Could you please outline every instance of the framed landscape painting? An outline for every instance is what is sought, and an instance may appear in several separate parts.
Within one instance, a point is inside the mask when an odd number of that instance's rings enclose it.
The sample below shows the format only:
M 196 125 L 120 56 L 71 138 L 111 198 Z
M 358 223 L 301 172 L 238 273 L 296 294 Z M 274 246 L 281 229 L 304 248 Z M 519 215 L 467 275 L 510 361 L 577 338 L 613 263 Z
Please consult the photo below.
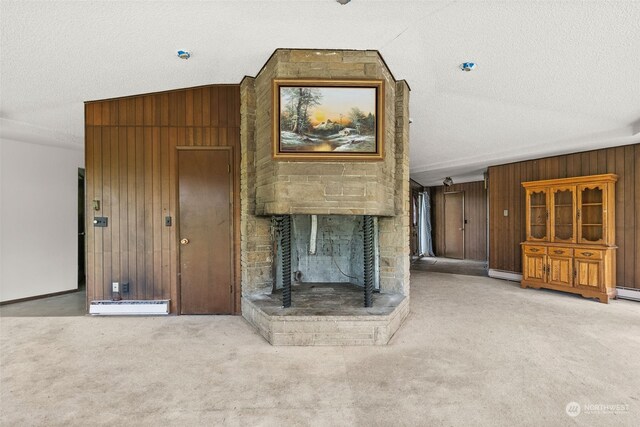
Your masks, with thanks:
M 384 88 L 382 80 L 322 80 L 300 79 L 273 79 L 273 159 L 292 160 L 379 160 L 383 159 Z

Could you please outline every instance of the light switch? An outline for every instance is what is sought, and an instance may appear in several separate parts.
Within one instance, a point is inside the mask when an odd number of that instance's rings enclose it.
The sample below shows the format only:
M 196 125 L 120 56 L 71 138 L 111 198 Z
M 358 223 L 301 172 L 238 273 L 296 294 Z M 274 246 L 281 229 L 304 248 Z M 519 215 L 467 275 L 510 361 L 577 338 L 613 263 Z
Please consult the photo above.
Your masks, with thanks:
M 107 227 L 108 225 L 108 218 L 106 217 L 94 217 L 93 222 L 94 227 Z
M 506 208 L 503 212 L 503 216 L 506 217 L 508 217 L 509 212 L 508 211 Z

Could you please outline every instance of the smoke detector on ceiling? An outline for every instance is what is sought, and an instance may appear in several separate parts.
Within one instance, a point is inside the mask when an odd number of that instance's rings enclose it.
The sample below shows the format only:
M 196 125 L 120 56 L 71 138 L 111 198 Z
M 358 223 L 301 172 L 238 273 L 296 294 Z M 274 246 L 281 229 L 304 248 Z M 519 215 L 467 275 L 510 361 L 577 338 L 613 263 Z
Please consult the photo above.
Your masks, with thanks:
M 462 70 L 467 72 L 471 71 L 476 68 L 476 63 L 472 62 L 465 62 L 460 65 L 460 67 Z
M 351 1 L 352 0 L 336 0 L 339 4 L 344 5 L 345 5 Z
M 177 53 L 177 55 L 179 58 L 187 60 L 188 59 L 191 57 L 191 52 L 182 50 L 178 50 Z

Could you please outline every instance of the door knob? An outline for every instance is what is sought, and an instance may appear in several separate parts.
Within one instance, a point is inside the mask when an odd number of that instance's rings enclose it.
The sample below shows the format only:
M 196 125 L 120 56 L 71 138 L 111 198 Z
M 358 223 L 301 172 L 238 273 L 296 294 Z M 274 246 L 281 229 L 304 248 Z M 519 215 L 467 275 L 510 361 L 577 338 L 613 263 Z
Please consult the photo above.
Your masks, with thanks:
M 184 238 L 180 240 L 180 243 L 183 245 L 187 245 L 189 243 L 189 239 L 185 238 Z

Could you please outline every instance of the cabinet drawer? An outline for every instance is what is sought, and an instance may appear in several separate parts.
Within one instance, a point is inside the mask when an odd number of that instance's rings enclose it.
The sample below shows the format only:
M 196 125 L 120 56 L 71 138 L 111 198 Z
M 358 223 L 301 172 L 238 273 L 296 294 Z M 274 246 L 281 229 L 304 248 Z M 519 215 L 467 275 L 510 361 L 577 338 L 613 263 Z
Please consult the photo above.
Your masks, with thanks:
M 546 254 L 548 249 L 544 246 L 537 246 L 525 245 L 524 248 L 524 252 L 528 254 Z
M 575 251 L 575 257 L 580 258 L 599 260 L 603 259 L 603 251 L 598 250 L 584 249 L 579 249 Z
M 573 249 L 567 248 L 548 247 L 548 255 L 551 256 L 556 256 L 569 257 L 573 256 Z

